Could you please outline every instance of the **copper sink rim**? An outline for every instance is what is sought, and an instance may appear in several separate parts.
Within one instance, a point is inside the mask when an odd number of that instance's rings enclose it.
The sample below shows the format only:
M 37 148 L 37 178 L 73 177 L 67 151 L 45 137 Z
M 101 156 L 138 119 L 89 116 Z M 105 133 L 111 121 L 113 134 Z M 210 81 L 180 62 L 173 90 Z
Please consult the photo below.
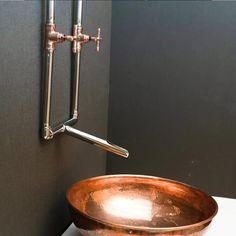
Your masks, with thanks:
M 66 196 L 68 203 L 77 211 L 82 215 L 95 222 L 97 222 L 100 224 L 114 228 L 118 228 L 122 229 L 147 232 L 167 232 L 183 230 L 192 229 L 196 227 L 202 226 L 206 224 L 210 223 L 217 213 L 218 211 L 218 205 L 214 198 L 208 194 L 197 188 L 193 186 L 182 182 L 169 179 L 155 176 L 144 175 L 130 174 L 114 174 L 112 175 L 106 175 L 91 177 L 77 182 L 72 185 L 71 186 L 67 191 Z M 102 179 L 114 178 L 115 177 L 128 177 L 154 179 L 161 180 L 173 183 L 176 183 L 200 192 L 204 194 L 214 202 L 215 206 L 215 210 L 211 217 L 208 218 L 202 221 L 200 221 L 196 223 L 183 226 L 171 227 L 155 227 L 135 226 L 130 226 L 123 224 L 118 224 L 110 223 L 106 221 L 99 220 L 77 209 L 69 200 L 69 194 L 71 189 L 75 186 L 81 183 L 88 181 L 90 181 Z

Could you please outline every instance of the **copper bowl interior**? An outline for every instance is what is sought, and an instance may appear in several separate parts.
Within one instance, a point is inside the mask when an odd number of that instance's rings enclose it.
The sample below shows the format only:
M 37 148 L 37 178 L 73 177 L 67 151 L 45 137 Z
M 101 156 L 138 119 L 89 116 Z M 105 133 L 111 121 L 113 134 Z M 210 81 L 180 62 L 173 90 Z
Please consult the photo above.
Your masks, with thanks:
M 123 228 L 129 230 L 141 230 L 153 232 L 160 231 L 181 230 L 203 225 L 208 225 L 217 211 L 217 205 L 214 199 L 200 190 L 188 185 L 178 182 L 162 178 L 146 176 L 128 175 L 115 175 L 111 176 L 107 175 L 88 179 L 75 184 L 67 191 L 67 199 L 71 208 L 81 216 L 97 223 L 111 227 Z

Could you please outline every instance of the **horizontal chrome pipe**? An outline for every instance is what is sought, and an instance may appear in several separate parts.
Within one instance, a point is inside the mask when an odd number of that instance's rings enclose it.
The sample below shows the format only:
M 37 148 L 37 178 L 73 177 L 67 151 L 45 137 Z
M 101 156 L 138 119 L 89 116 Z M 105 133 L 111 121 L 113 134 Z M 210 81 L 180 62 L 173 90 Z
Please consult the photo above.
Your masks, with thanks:
M 69 135 L 73 137 L 78 138 L 80 139 L 96 146 L 110 152 L 126 158 L 129 156 L 129 152 L 125 149 L 100 138 L 94 136 L 81 131 L 66 125 L 64 127 L 64 132 Z

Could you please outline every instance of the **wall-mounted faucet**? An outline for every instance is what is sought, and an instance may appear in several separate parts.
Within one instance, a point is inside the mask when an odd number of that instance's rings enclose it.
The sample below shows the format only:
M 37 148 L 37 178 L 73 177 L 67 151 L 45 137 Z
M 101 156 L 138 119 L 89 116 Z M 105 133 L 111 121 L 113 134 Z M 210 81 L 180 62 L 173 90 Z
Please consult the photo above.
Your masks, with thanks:
M 42 135 L 44 139 L 49 140 L 53 138 L 56 134 L 63 133 L 80 139 L 92 144 L 105 150 L 127 158 L 129 154 L 127 150 L 102 139 L 96 137 L 71 127 L 77 122 L 78 118 L 79 87 L 80 75 L 80 68 L 81 50 L 83 45 L 91 41 L 95 42 L 97 51 L 99 51 L 100 43 L 102 39 L 101 36 L 101 30 L 98 28 L 97 36 L 93 37 L 83 34 L 82 21 L 82 0 L 73 0 L 74 13 L 73 22 L 72 35 L 67 35 L 60 32 L 56 31 L 55 16 L 55 0 L 46 0 L 46 12 L 45 35 L 45 52 L 44 61 L 45 67 L 44 72 L 44 76 L 43 115 L 43 130 Z M 52 89 L 53 67 L 53 62 L 54 52 L 58 43 L 62 43 L 66 41 L 72 42 L 72 53 L 74 70 L 73 68 L 72 88 L 71 111 L 70 119 L 54 127 L 51 126 L 51 99 Z
M 61 42 L 68 41 L 73 42 L 73 46 L 72 49 L 73 53 L 76 53 L 81 51 L 82 47 L 82 45 L 89 42 L 89 41 L 93 41 L 96 43 L 97 47 L 97 51 L 99 52 L 100 44 L 101 39 L 102 41 L 101 34 L 101 30 L 102 29 L 98 28 L 97 36 L 93 37 L 82 33 L 82 26 L 76 25 L 73 26 L 73 35 L 66 35 L 56 31 L 56 27 L 55 24 L 49 23 L 47 23 L 46 26 L 45 36 L 46 42 L 46 50 L 51 51 L 55 50 L 56 44 Z

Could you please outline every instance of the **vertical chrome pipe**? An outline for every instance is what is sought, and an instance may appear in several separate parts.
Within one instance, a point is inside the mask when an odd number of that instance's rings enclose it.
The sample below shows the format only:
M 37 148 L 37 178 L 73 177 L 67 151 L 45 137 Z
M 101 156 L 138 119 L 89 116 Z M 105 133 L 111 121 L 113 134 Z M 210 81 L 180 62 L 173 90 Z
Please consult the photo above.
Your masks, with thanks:
M 72 118 L 78 119 L 79 100 L 79 93 L 80 75 L 80 64 L 81 54 L 82 53 L 78 52 L 73 55 L 74 66 L 73 69 L 73 73 L 72 90 L 72 99 L 71 106 Z
M 80 66 L 81 54 L 81 50 L 77 50 L 76 53 L 73 53 L 73 64 L 74 64 L 73 68 L 73 72 L 72 91 L 72 97 L 71 108 L 72 118 L 76 119 L 78 118 L 79 100 L 79 94 L 80 74 Z M 81 27 L 82 25 L 82 21 L 83 1 L 81 0 L 74 0 L 73 3 L 74 12 L 73 15 L 73 26 L 74 28 Z
M 49 50 L 45 48 L 44 63 L 44 91 L 43 100 L 44 98 L 43 104 L 44 108 L 43 109 L 43 135 L 44 139 L 49 139 L 53 136 L 50 125 L 51 107 L 51 101 L 52 83 L 53 69 L 53 65 L 54 49 Z M 55 22 L 55 0 L 47 0 L 46 7 L 46 24 L 54 24 Z
M 49 139 L 52 138 L 51 127 L 50 128 L 51 112 L 51 96 L 52 86 L 53 62 L 54 52 L 52 51 L 47 51 L 45 54 L 45 59 L 44 57 L 45 62 L 44 87 L 44 111 L 43 109 L 44 114 L 43 119 L 44 125 L 43 129 L 44 131 L 43 136 L 45 139 Z
M 74 0 L 74 24 L 80 25 L 81 27 L 82 23 L 82 16 L 83 0 Z
M 47 0 L 46 7 L 46 23 L 54 24 L 55 22 L 55 0 Z

